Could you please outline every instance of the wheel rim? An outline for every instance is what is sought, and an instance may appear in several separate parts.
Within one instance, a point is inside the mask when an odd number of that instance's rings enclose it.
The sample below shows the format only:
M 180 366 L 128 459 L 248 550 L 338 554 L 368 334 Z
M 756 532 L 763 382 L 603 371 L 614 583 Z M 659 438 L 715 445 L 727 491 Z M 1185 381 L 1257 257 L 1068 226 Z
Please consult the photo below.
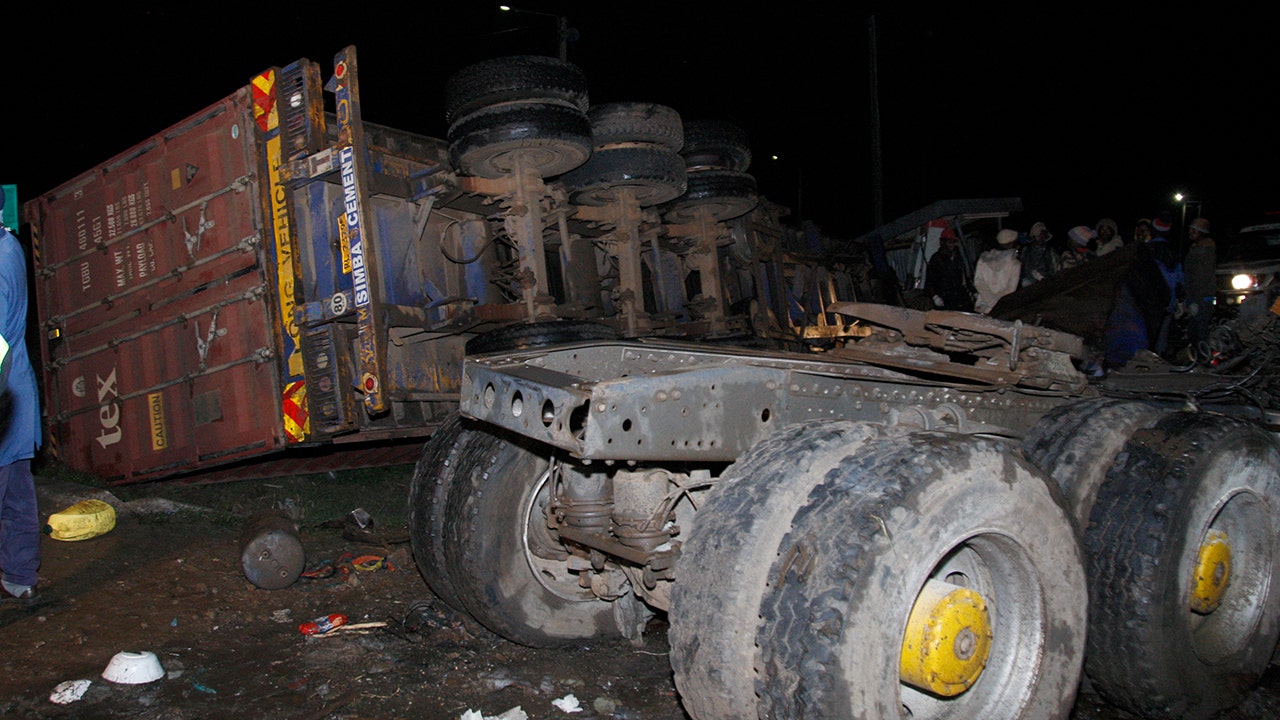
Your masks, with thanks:
M 953 697 L 967 690 L 980 676 L 989 657 L 992 631 L 985 600 L 980 593 L 961 586 L 931 579 L 925 585 L 911 610 L 901 652 L 900 675 L 902 681 L 913 687 L 946 697 Z
M 593 593 L 579 585 L 579 575 L 569 569 L 567 552 L 546 526 L 546 509 L 549 503 L 553 472 L 553 465 L 547 464 L 529 494 L 521 528 L 522 544 L 526 561 L 535 579 L 549 592 L 563 599 L 574 602 L 589 602 L 598 600 Z
M 918 689 L 904 677 L 899 688 L 904 717 L 931 718 L 998 716 L 1003 708 L 1023 706 L 1026 695 L 1034 685 L 1044 653 L 1044 638 L 1047 632 L 1041 583 L 1031 557 L 1016 539 L 1000 533 L 982 533 L 953 541 L 920 586 L 920 591 L 903 619 L 922 602 L 930 604 L 929 591 L 938 583 L 962 589 L 982 600 L 985 612 L 985 629 L 990 634 L 985 648 L 978 649 L 985 654 L 985 663 L 966 663 L 958 677 L 964 678 L 966 687 L 951 686 L 943 692 Z M 904 635 L 911 626 L 908 622 L 904 627 Z M 979 635 L 984 623 L 978 622 Z
M 1220 662 L 1243 649 L 1252 639 L 1262 618 L 1269 593 L 1274 562 L 1273 547 L 1274 530 L 1266 500 L 1251 490 L 1238 490 L 1226 495 L 1189 549 L 1185 613 L 1194 652 L 1205 663 L 1212 664 Z

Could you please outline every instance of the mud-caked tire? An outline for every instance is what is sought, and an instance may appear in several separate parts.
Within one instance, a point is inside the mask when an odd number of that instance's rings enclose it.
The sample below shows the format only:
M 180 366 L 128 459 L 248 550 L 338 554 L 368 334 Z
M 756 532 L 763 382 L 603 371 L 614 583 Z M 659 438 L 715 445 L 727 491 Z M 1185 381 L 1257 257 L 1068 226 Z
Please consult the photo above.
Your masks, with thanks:
M 579 166 L 589 158 L 592 149 L 590 127 L 586 115 L 577 108 L 558 104 L 529 101 L 485 107 L 460 117 L 448 129 L 449 156 L 453 165 L 465 174 L 493 179 L 517 172 L 532 172 L 544 178 L 561 174 Z
M 1071 522 L 1046 479 L 1002 442 L 949 433 L 920 432 L 869 444 L 831 470 L 813 490 L 778 549 L 763 602 L 755 665 L 761 702 L 759 717 L 780 718 L 876 717 L 1064 719 L 1072 709 L 1080 677 L 1086 622 L 1086 593 L 1083 562 Z M 933 694 L 906 683 L 904 666 L 915 657 L 904 643 L 912 611 L 928 589 L 939 585 L 979 595 L 992 619 L 972 627 L 976 637 L 990 637 L 983 665 L 971 665 L 958 694 Z
M 665 149 L 678 154 L 684 144 L 683 124 L 677 111 L 667 106 L 649 102 L 611 102 L 592 106 L 588 111 L 594 142 L 597 149 L 622 144 L 643 144 Z M 684 161 L 681 157 L 680 164 L 684 167 Z
M 1097 491 L 1120 451 L 1135 431 L 1153 425 L 1164 413 L 1159 407 L 1148 403 L 1110 398 L 1096 398 L 1062 405 L 1046 414 L 1027 434 L 1022 445 L 1025 456 L 1058 485 L 1080 532 L 1087 526 Z
M 787 426 L 759 443 L 731 466 L 702 501 L 695 524 L 682 548 L 669 611 L 671 658 L 676 684 L 686 708 L 697 718 L 756 718 L 757 707 L 753 664 L 760 603 L 768 584 L 767 573 L 776 558 L 778 544 L 791 525 L 794 514 L 827 471 L 868 442 L 885 436 L 888 431 L 877 425 L 844 421 L 818 421 Z
M 1104 698 L 1128 711 L 1149 718 L 1209 718 L 1241 701 L 1267 668 L 1280 636 L 1280 582 L 1274 575 L 1280 564 L 1280 449 L 1269 433 L 1245 422 L 1205 412 L 1167 414 L 1153 428 L 1136 431 L 1099 489 L 1085 540 L 1090 580 L 1090 628 L 1086 669 L 1093 688 Z
M 684 143 L 681 152 L 689 169 L 720 169 L 743 173 L 749 168 L 752 158 L 747 133 L 739 126 L 717 119 L 694 119 L 683 123 Z
M 596 149 L 585 163 L 562 176 L 561 181 L 570 192 L 576 205 L 603 206 L 617 201 L 623 190 L 629 191 L 642 208 L 670 201 L 684 193 L 687 187 L 685 167 L 681 158 L 673 151 L 657 147 L 623 147 Z
M 591 591 L 578 586 L 577 575 L 567 570 L 567 553 L 546 527 L 545 509 L 553 486 L 547 449 L 520 438 L 503 435 L 490 445 L 474 470 L 449 495 L 443 532 L 445 560 L 449 577 L 461 605 L 472 618 L 497 635 L 525 646 L 547 648 L 578 644 L 591 639 L 622 636 L 611 604 L 597 598 Z
M 484 467 L 482 461 L 497 438 L 467 426 L 456 410 L 440 426 L 426 443 L 422 456 L 416 464 L 410 487 L 408 523 L 411 547 L 416 564 L 427 585 L 440 600 L 455 610 L 464 611 L 448 575 L 443 544 L 444 521 L 448 500 L 456 484 L 468 489 L 475 481 L 468 475 Z
M 759 199 L 755 178 L 747 173 L 727 170 L 712 169 L 686 172 L 686 190 L 682 195 L 661 208 L 664 218 L 669 222 L 681 224 L 694 222 L 704 212 L 716 221 L 725 221 L 745 215 L 758 205 Z
M 460 117 L 485 107 L 507 102 L 532 100 L 560 103 L 586 113 L 589 108 L 588 82 L 581 69 L 570 63 L 548 56 L 506 56 L 484 60 L 462 68 L 451 76 L 446 83 L 445 94 L 446 121 L 451 125 Z

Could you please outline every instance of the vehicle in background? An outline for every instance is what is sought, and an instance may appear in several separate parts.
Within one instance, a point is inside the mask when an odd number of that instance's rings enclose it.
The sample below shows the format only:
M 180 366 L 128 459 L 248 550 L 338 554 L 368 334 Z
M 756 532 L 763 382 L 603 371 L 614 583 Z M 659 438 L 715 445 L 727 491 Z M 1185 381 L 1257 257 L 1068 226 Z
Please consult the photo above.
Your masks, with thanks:
M 1276 282 L 1280 272 L 1280 221 L 1246 226 L 1236 233 L 1217 240 L 1217 300 L 1220 310 L 1234 311 L 1251 298 L 1263 293 Z

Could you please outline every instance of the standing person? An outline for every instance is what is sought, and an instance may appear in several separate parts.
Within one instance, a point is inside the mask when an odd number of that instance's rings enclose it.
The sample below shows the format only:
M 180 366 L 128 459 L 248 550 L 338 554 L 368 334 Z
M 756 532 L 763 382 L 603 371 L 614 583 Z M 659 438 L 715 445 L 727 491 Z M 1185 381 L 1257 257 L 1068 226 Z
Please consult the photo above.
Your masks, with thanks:
M 1042 222 L 1036 222 L 1029 231 L 1029 242 L 1023 249 L 1021 255 L 1021 273 L 1020 284 L 1024 287 L 1049 277 L 1057 272 L 1057 258 L 1050 245 L 1053 236 L 1048 230 L 1046 224 Z
M 1172 227 L 1172 217 L 1167 210 L 1151 222 L 1151 237 L 1146 243 L 1169 289 L 1169 297 L 1167 306 L 1153 350 L 1162 357 L 1168 349 L 1173 320 L 1184 297 L 1184 276 L 1183 265 L 1177 256 L 1170 238 Z
M 969 312 L 973 310 L 972 288 L 967 266 L 959 249 L 959 238 L 952 229 L 946 228 L 940 236 L 940 247 L 930 258 L 926 267 L 925 292 L 932 297 L 935 306 L 943 309 Z
M 34 370 L 29 360 L 26 343 L 26 319 L 28 304 L 28 291 L 25 255 L 17 239 L 0 225 L 0 333 L 9 344 L 10 366 L 0 397 L 0 585 L 4 599 L 14 598 L 26 600 L 36 598 L 41 538 L 37 502 L 31 463 L 41 442 L 39 403 Z M 5 196 L 0 192 L 0 210 Z
M 974 285 L 977 296 L 974 311 L 986 314 L 992 310 L 1001 298 L 1017 290 L 1020 284 L 1021 270 L 1021 261 L 1018 255 L 1018 233 L 1014 230 L 1005 228 L 999 231 L 996 237 L 997 247 L 986 251 L 979 256 L 974 272 Z
M 1093 230 L 1085 226 L 1077 226 L 1068 231 L 1068 237 L 1071 245 L 1060 254 L 1059 264 L 1060 271 L 1073 268 L 1096 257 L 1091 245 L 1097 237 Z
M 1193 358 L 1199 363 L 1209 362 L 1209 331 L 1215 303 L 1216 281 L 1216 244 L 1210 233 L 1210 221 L 1205 218 L 1196 218 L 1189 226 L 1187 232 L 1189 246 L 1183 262 L 1185 276 L 1184 283 L 1186 298 L 1186 313 L 1188 317 L 1188 337 Z
M 1111 369 L 1120 368 L 1130 361 L 1139 351 L 1152 349 L 1157 341 L 1163 320 L 1167 314 L 1171 294 L 1165 278 L 1152 254 L 1150 242 L 1137 246 L 1134 257 L 1117 286 L 1111 309 L 1104 328 L 1105 350 L 1105 366 Z
M 1151 236 L 1151 220 L 1144 218 L 1140 218 L 1135 224 L 1133 236 L 1133 241 L 1138 244 L 1143 244 L 1150 240 Z
M 1094 229 L 1097 235 L 1096 255 L 1100 257 L 1123 247 L 1124 243 L 1119 234 L 1118 226 L 1115 221 L 1110 218 L 1100 219 Z

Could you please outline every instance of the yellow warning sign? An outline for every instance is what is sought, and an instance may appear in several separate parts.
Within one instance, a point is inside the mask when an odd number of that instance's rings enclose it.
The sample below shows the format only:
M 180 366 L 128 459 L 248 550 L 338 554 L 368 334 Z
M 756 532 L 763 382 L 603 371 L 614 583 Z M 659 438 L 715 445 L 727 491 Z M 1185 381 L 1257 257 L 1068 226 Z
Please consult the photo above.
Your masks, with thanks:
M 162 392 L 148 394 L 148 406 L 150 414 L 150 426 L 152 447 L 154 451 L 166 450 L 169 446 Z

